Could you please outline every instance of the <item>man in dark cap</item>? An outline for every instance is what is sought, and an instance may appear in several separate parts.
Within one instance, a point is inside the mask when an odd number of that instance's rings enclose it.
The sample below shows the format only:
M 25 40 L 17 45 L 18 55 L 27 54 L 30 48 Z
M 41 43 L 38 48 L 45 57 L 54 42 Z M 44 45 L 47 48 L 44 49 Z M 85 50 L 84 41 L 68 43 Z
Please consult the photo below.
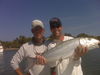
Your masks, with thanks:
M 81 58 L 80 57 L 84 55 L 87 51 L 87 49 L 83 47 L 80 53 L 80 49 L 78 48 L 76 49 L 72 57 L 65 59 L 59 60 L 55 62 L 53 62 L 53 65 L 51 67 L 51 75 L 83 75 L 83 73 L 81 67 Z M 60 19 L 56 17 L 55 17 L 51 19 L 50 19 L 49 23 L 50 25 L 50 29 L 52 33 L 53 34 L 49 37 L 48 41 L 50 42 L 48 45 L 48 49 L 50 49 L 54 47 L 61 42 L 64 41 L 69 40 L 74 38 L 70 36 L 65 36 L 62 31 L 63 29 L 62 24 Z

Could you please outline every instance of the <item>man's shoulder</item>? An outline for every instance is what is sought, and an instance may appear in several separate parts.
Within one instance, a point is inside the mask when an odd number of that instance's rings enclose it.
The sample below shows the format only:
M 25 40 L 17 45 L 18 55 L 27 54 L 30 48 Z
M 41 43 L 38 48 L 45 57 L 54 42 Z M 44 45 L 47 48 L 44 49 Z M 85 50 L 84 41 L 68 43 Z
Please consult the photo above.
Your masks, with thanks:
M 75 38 L 72 36 L 68 36 L 64 35 L 64 37 L 71 38 Z
M 64 36 L 64 40 L 68 40 L 73 39 L 75 38 L 73 36 L 65 35 Z M 45 43 L 48 43 L 53 42 L 53 38 L 50 36 L 51 37 L 47 37 L 45 41 L 47 42 Z
M 44 43 L 46 45 L 47 45 L 52 42 L 52 39 L 49 37 L 47 37 Z
M 26 47 L 31 45 L 32 43 L 32 41 L 30 41 L 25 43 L 21 46 L 23 46 Z
M 75 38 L 73 36 L 69 36 L 65 35 L 64 38 L 64 40 L 68 40 L 73 39 Z

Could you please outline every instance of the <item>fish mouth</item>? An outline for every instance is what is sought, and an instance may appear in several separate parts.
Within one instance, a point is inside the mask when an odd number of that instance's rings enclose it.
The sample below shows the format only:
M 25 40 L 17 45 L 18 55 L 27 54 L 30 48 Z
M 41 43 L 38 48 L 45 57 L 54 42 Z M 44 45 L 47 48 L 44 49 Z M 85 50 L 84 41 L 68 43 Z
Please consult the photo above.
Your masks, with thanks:
M 100 40 L 98 44 L 99 46 L 100 48 Z

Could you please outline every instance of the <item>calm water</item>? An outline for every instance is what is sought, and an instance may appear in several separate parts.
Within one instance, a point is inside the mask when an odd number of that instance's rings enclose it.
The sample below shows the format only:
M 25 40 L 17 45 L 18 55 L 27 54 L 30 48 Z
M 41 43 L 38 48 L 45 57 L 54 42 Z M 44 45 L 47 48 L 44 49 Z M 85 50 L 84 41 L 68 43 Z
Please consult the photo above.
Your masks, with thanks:
M 83 57 L 82 58 L 83 62 L 82 60 L 82 64 L 84 75 L 100 75 L 100 49 L 95 49 L 97 50 L 93 50 L 89 52 Z M 2 55 L 0 52 L 0 75 L 17 75 L 10 66 L 10 61 L 12 58 L 12 56 L 17 52 L 15 51 L 5 51 Z M 24 65 L 22 63 L 21 66 L 23 68 L 22 66 Z

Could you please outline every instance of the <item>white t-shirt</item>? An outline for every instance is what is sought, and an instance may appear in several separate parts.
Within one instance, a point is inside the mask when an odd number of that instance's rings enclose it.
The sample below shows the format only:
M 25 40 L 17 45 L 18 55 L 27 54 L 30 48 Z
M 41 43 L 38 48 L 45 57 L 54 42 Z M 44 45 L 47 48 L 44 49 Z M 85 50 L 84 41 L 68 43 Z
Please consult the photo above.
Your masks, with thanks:
M 31 58 L 35 58 L 36 55 L 36 53 L 42 53 L 47 50 L 47 48 L 45 44 L 39 45 L 35 45 L 31 42 L 27 42 L 29 43 L 26 43 L 23 45 L 21 47 L 18 51 L 17 53 L 16 51 L 16 53 L 13 57 L 11 61 L 11 65 L 13 68 L 15 70 L 20 67 L 19 65 L 22 60 L 23 62 L 23 59 L 27 59 L 25 60 L 27 63 L 26 62 L 27 66 L 35 62 L 37 60 L 35 59 L 34 60 L 34 62 L 28 61 L 30 56 Z M 31 75 L 50 75 L 50 70 L 48 66 L 46 65 L 41 65 L 37 64 L 39 65 L 36 64 L 30 68 L 29 71 Z
M 73 56 L 67 59 L 63 59 L 62 61 L 57 61 L 53 64 L 56 64 L 56 68 L 55 68 L 57 75 L 83 75 L 82 69 L 81 66 L 81 58 L 78 60 L 73 60 Z M 48 44 L 48 49 L 50 49 L 56 46 L 56 42 L 54 41 L 52 41 L 52 42 Z M 69 36 L 64 36 L 64 40 L 63 41 L 69 40 L 74 38 Z

